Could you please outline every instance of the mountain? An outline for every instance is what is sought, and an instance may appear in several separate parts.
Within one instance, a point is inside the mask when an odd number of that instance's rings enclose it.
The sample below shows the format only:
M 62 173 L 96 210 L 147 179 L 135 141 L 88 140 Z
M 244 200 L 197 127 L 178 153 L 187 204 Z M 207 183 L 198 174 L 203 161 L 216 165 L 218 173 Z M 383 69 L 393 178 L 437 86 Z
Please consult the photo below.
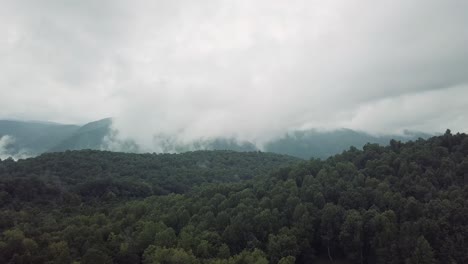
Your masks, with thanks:
M 84 125 L 78 129 L 71 135 L 58 143 L 47 151 L 52 152 L 58 152 L 68 150 L 95 149 L 101 149 L 102 144 L 103 146 L 105 136 L 109 134 L 111 131 L 112 118 L 108 118 L 88 123 Z
M 447 132 L 443 135 L 404 143 L 393 141 L 389 146 L 367 145 L 361 150 L 353 148 L 324 160 L 313 159 L 305 161 L 283 155 L 257 152 L 200 151 L 177 154 L 138 154 L 88 150 L 47 153 L 34 158 L 15 161 L 11 159 L 0 161 L 0 263 L 146 263 L 233 264 L 262 263 L 340 263 L 347 264 L 370 263 L 468 263 L 468 186 L 468 135 Z
M 80 127 L 73 125 L 64 125 L 49 123 L 6 121 L 0 121 L 0 135 L 8 135 L 14 138 L 15 142 L 9 145 L 8 151 L 3 151 L 12 154 L 18 154 L 25 149 L 31 156 L 46 152 L 58 152 L 68 150 L 92 149 L 97 150 L 115 150 L 127 152 L 143 152 L 136 143 L 129 140 L 123 142 L 114 139 L 117 132 L 111 130 L 112 118 L 107 118 L 86 124 Z M 388 145 L 391 139 L 404 142 L 420 138 L 429 138 L 429 134 L 406 131 L 403 135 L 374 136 L 366 133 L 347 129 L 339 129 L 332 131 L 324 131 L 312 130 L 291 132 L 277 139 L 269 141 L 262 147 L 262 151 L 289 155 L 305 159 L 316 158 L 324 159 L 348 149 L 352 146 L 361 148 L 368 143 L 376 143 L 382 145 Z M 245 151 L 256 151 L 260 149 L 254 144 L 247 141 L 239 141 L 233 138 L 219 138 L 196 141 L 190 144 L 180 144 L 168 138 L 159 140 L 162 145 L 157 147 L 163 152 L 182 152 L 198 150 L 222 150 Z
M 338 154 L 348 149 L 352 146 L 361 148 L 368 143 L 374 143 L 386 146 L 392 139 L 404 142 L 421 138 L 428 138 L 432 135 L 422 133 L 407 131 L 402 135 L 391 135 L 375 136 L 362 132 L 356 131 L 349 129 L 338 129 L 338 130 L 322 132 L 317 130 L 297 131 L 287 134 L 283 137 L 269 142 L 264 146 L 264 150 L 269 152 L 280 153 L 307 159 L 312 158 L 320 158 L 324 159 L 333 155 Z
M 0 120 L 0 158 L 5 158 L 6 156 L 21 157 L 35 156 L 47 152 L 58 152 L 68 150 L 95 149 L 99 149 L 103 148 L 105 135 L 109 135 L 112 122 L 110 118 L 104 119 L 88 123 L 82 126 L 74 125 L 67 125 L 49 122 L 25 121 Z
M 46 122 L 25 121 L 5 120 L 0 120 L 0 137 L 5 143 L 1 152 L 12 155 L 20 154 L 29 155 L 36 155 L 45 152 L 55 146 L 59 142 L 68 138 L 76 132 L 79 128 L 79 126 L 73 125 L 68 125 Z

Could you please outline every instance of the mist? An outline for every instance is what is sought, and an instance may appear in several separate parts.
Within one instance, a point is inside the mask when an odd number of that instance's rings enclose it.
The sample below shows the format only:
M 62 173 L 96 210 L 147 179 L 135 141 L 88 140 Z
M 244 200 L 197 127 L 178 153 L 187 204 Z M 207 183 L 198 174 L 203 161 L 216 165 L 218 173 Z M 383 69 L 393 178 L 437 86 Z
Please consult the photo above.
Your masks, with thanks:
M 12 150 L 16 141 L 14 137 L 7 135 L 3 136 L 0 136 L 0 160 L 4 160 L 10 158 L 14 160 L 23 159 L 30 157 L 30 156 L 25 149 L 16 150 Z
M 167 141 L 185 144 L 222 137 L 253 142 L 258 146 L 293 130 L 349 128 L 375 134 L 400 134 L 406 129 L 427 132 L 468 131 L 468 43 L 467 18 L 468 2 L 451 0 L 383 1 L 221 1 L 217 0 L 191 1 L 82 1 L 73 4 L 50 0 L 38 2 L 6 1 L 0 13 L 0 31 L 6 33 L 0 42 L 0 99 L 0 118 L 47 120 L 66 123 L 83 123 L 109 116 L 113 117 L 113 134 L 108 138 L 109 144 L 118 148 L 120 143 L 132 140 L 145 149 L 156 150 Z

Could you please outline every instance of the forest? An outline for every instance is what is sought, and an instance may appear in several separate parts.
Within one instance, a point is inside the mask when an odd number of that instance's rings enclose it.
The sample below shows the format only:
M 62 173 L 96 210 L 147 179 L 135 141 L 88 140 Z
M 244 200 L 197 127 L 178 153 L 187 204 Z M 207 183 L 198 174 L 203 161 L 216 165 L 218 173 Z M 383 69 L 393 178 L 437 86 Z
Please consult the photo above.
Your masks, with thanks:
M 342 153 L 323 160 L 317 159 L 303 160 L 284 155 L 260 152 L 198 151 L 179 154 L 134 154 L 89 150 L 49 153 L 33 158 L 15 161 L 11 159 L 0 160 L 0 263 L 197 263 L 201 264 L 294 263 L 354 263 L 359 264 L 384 263 L 407 264 L 468 263 L 468 135 L 453 134 L 448 130 L 444 135 L 402 143 L 392 139 L 387 147 L 368 143 L 361 149 L 352 147 Z

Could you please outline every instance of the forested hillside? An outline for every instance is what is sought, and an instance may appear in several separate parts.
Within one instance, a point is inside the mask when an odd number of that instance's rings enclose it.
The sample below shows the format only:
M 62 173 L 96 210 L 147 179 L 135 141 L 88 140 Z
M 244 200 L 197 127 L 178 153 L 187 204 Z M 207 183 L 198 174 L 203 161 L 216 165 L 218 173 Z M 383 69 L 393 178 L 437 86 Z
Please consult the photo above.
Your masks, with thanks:
M 44 154 L 38 157 L 15 162 L 11 159 L 0 162 L 0 191 L 4 191 L 3 201 L 26 202 L 36 202 L 44 199 L 48 201 L 63 202 L 69 199 L 91 199 L 98 201 L 111 197 L 118 198 L 132 198 L 173 193 L 184 193 L 193 187 L 203 183 L 235 182 L 253 178 L 254 175 L 264 175 L 274 168 L 289 165 L 300 160 L 293 157 L 269 153 L 253 152 L 242 153 L 230 151 L 199 151 L 180 154 L 133 154 L 88 150 L 51 153 Z
M 468 263 L 468 136 L 464 134 L 453 135 L 448 131 L 443 136 L 403 143 L 393 140 L 385 147 L 367 143 L 362 150 L 354 148 L 323 161 L 313 160 L 299 162 L 289 157 L 263 153 L 199 152 L 178 155 L 140 155 L 93 151 L 83 151 L 47 154 L 37 158 L 19 161 L 5 160 L 0 163 L 0 199 L 1 203 L 0 226 L 0 263 L 119 263 L 316 263 L 322 261 L 352 263 L 406 263 L 411 264 Z

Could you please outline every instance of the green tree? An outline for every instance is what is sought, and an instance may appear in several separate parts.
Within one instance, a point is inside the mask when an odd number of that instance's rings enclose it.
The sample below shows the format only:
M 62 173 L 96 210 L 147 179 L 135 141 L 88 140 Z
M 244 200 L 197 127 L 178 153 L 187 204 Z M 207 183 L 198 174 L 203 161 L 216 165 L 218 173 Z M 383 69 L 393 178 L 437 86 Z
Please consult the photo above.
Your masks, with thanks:
M 341 228 L 341 232 L 339 236 L 340 241 L 346 255 L 348 259 L 358 262 L 363 263 L 363 220 L 361 214 L 356 210 L 351 210 L 347 212 L 347 213 L 343 224 Z
M 426 239 L 425 240 L 424 236 L 421 236 L 417 239 L 415 248 L 411 257 L 408 261 L 407 259 L 407 264 L 433 264 L 437 263 L 434 257 L 433 251 L 430 245 Z
M 193 252 L 188 252 L 183 249 L 177 248 L 164 248 L 153 246 L 149 246 L 145 251 L 143 257 L 143 263 L 146 264 L 197 264 L 200 262 L 196 258 L 192 253 Z
M 161 231 L 156 233 L 154 240 L 154 245 L 162 247 L 172 247 L 176 245 L 177 243 L 177 238 L 174 229 L 173 229 L 169 227 Z
M 66 264 L 71 262 L 70 254 L 68 244 L 64 241 L 58 241 L 60 242 L 55 242 L 50 244 L 48 248 L 50 254 L 52 259 L 53 259 L 54 263 L 61 264 Z
M 322 214 L 321 219 L 321 226 L 320 228 L 322 240 L 324 241 L 327 249 L 327 254 L 330 260 L 333 261 L 332 253 L 332 249 L 336 246 L 340 232 L 343 210 L 340 206 L 335 205 L 331 203 L 327 203 L 321 211 Z
M 230 250 L 228 246 L 224 243 L 219 247 L 218 252 L 218 253 L 217 257 L 220 258 L 226 259 L 230 257 Z
M 258 249 L 254 249 L 253 251 L 244 250 L 239 254 L 233 257 L 229 260 L 229 264 L 245 264 L 249 263 L 256 264 L 268 264 L 268 261 L 263 251 L 262 251 Z
M 293 232 L 289 229 L 285 227 L 281 229 L 277 235 L 270 235 L 268 239 L 268 252 L 271 262 L 278 262 L 281 258 L 289 256 L 296 256 L 299 252 L 299 247 L 297 244 L 297 240 Z
M 288 257 L 284 257 L 279 260 L 278 264 L 294 264 L 296 260 L 296 258 L 292 256 L 286 256 Z
M 373 245 L 375 253 L 377 263 L 398 263 L 401 261 L 395 256 L 398 256 L 397 247 L 398 229 L 396 216 L 394 212 L 389 210 L 375 216 L 373 220 L 375 232 L 375 236 L 373 241 Z
M 82 264 L 93 264 L 98 263 L 107 264 L 111 264 L 112 262 L 112 258 L 105 253 L 97 249 L 91 248 L 89 249 L 88 249 L 86 253 L 83 257 L 81 261 Z

